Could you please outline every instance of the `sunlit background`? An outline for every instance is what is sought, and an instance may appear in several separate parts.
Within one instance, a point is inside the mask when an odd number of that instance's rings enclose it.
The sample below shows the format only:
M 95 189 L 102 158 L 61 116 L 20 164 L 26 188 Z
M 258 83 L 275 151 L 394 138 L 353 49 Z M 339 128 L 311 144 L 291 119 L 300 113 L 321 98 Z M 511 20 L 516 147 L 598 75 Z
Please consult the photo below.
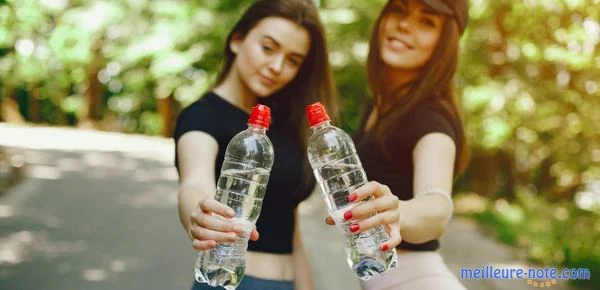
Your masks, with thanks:
M 72 182 L 72 176 L 95 178 L 109 177 L 99 184 L 116 183 L 119 174 L 154 188 L 150 196 L 175 208 L 176 174 L 172 166 L 172 144 L 169 140 L 178 112 L 201 96 L 215 79 L 226 34 L 250 1 L 246 0 L 127 0 L 99 1 L 67 0 L 0 0 L 0 202 L 0 278 L 10 279 L 15 259 L 15 245 L 39 242 L 43 244 L 46 238 L 8 224 L 16 214 L 13 202 L 22 187 L 39 179 Z M 600 0 L 471 0 L 469 26 L 462 40 L 461 64 L 458 82 L 472 156 L 470 168 L 456 183 L 456 215 L 477 222 L 486 235 L 518 251 L 527 262 L 542 265 L 591 268 L 593 280 L 574 283 L 570 286 L 600 288 L 600 112 Z M 343 105 L 343 128 L 351 133 L 357 126 L 361 108 L 369 96 L 364 67 L 372 24 L 384 2 L 380 0 L 320 0 L 319 4 L 328 35 L 330 55 Z M 52 246 L 59 251 L 86 252 L 85 242 L 67 242 Z M 124 270 L 130 261 L 114 258 L 105 267 Z M 167 182 L 169 190 L 160 193 L 152 183 Z M 91 269 L 87 276 L 106 278 Z M 153 161 L 153 171 L 139 166 Z M 40 205 L 30 204 L 28 208 L 33 212 Z M 48 222 L 55 225 L 61 220 L 50 218 Z M 70 197 L 62 203 L 74 202 Z

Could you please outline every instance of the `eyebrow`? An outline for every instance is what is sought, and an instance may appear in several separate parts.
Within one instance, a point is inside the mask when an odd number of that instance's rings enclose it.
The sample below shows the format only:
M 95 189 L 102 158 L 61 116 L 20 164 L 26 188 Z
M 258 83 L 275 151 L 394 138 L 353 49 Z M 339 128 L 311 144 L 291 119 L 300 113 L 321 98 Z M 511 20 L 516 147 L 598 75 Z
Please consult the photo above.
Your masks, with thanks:
M 262 39 L 267 39 L 273 42 L 279 47 L 281 47 L 281 46 L 280 42 L 279 42 L 272 37 L 268 35 L 263 35 Z M 304 58 L 305 56 L 305 55 L 295 52 L 291 52 L 292 56 L 301 57 L 299 58 Z
M 431 9 L 430 7 L 426 7 L 421 10 L 422 13 L 431 15 L 436 16 L 441 16 L 444 15 L 440 13 Z

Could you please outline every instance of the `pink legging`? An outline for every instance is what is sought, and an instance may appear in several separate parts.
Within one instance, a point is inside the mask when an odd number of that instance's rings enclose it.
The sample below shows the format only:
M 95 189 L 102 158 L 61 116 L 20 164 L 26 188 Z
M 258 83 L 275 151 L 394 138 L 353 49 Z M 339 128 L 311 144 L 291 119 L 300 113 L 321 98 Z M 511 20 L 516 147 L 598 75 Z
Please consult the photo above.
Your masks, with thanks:
M 384 275 L 375 277 L 365 282 L 361 282 L 362 290 L 428 290 L 432 289 L 439 290 L 467 290 L 456 277 L 446 266 L 440 254 L 436 252 L 402 252 L 398 254 L 398 263 L 396 269 L 392 270 Z

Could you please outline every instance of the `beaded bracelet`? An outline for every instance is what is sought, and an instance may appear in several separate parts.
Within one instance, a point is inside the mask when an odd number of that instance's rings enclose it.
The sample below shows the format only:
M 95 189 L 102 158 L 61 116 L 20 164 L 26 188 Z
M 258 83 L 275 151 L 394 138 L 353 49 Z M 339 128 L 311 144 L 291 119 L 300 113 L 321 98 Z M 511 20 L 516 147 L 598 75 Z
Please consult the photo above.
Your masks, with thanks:
M 449 216 L 448 214 L 447 220 L 451 219 L 453 212 L 454 207 L 453 206 L 453 201 L 448 191 L 438 188 L 431 188 L 418 193 L 415 196 L 415 198 L 420 198 L 426 196 L 436 195 L 444 197 L 447 201 L 450 207 Z

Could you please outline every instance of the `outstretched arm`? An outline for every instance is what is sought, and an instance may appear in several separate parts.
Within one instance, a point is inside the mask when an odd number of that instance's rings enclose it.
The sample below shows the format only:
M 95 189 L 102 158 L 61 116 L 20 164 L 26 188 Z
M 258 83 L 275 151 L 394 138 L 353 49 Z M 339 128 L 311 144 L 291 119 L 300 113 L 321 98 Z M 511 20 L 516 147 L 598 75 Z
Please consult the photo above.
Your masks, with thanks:
M 203 250 L 214 248 L 218 242 L 234 242 L 237 235 L 243 233 L 243 228 L 225 220 L 228 218 L 232 218 L 234 214 L 232 209 L 215 200 L 213 196 L 216 189 L 214 171 L 215 162 L 218 151 L 218 144 L 214 138 L 203 132 L 188 132 L 181 137 L 177 144 L 178 160 L 180 167 L 180 176 L 178 202 L 180 221 L 191 238 L 194 249 Z M 250 237 L 253 241 L 258 239 L 258 232 L 254 229 Z
M 413 189 L 415 197 L 407 201 L 400 201 L 401 233 L 404 240 L 411 243 L 421 243 L 438 238 L 443 234 L 452 212 L 452 206 L 450 197 L 453 185 L 456 150 L 455 144 L 449 136 L 441 133 L 431 133 L 421 138 L 413 151 L 414 176 Z M 433 192 L 437 194 L 421 195 Z
M 353 232 L 358 233 L 383 224 L 390 235 L 390 240 L 379 247 L 384 251 L 397 246 L 403 240 L 412 243 L 422 243 L 439 238 L 444 231 L 452 211 L 451 193 L 456 152 L 456 147 L 453 141 L 449 136 L 439 133 L 430 133 L 421 138 L 413 151 L 414 177 L 414 187 L 415 197 L 406 201 L 400 201 L 390 190 L 387 186 L 374 181 L 370 182 L 357 190 L 348 197 L 351 202 L 364 202 L 344 214 L 345 220 L 358 220 L 350 227 Z M 326 222 L 333 225 L 333 221 L 329 217 Z M 436 193 L 434 194 L 422 194 L 419 193 Z

